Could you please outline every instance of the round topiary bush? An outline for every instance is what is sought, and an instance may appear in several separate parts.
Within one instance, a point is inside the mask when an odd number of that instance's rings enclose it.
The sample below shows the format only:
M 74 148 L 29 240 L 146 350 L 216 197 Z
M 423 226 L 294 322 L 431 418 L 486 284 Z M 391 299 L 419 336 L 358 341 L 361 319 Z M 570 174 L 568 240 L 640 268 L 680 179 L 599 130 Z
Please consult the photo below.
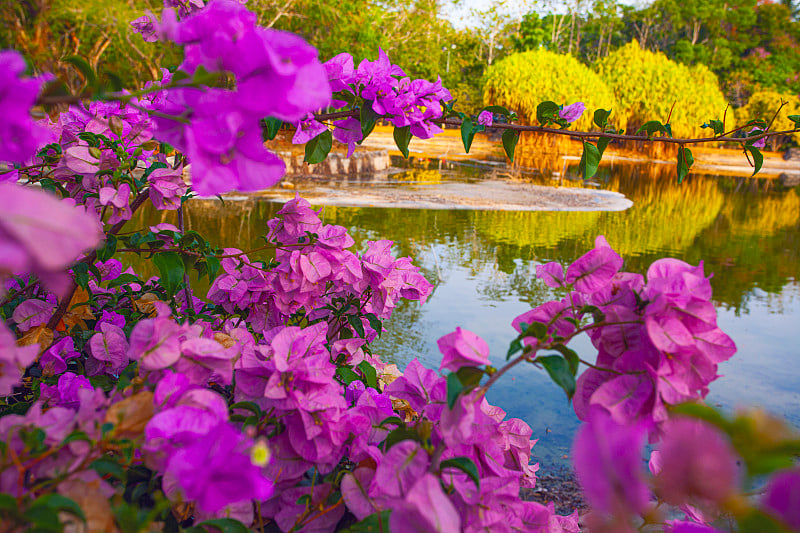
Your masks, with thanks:
M 619 106 L 612 92 L 595 72 L 572 56 L 559 54 L 542 49 L 509 55 L 488 68 L 484 90 L 484 104 L 489 105 L 502 105 L 518 112 L 521 117 L 531 123 L 536 123 L 536 108 L 541 101 L 550 100 L 560 104 L 571 104 L 577 101 L 583 101 L 588 111 L 573 125 L 577 129 L 589 129 L 592 124 L 593 111 L 599 108 L 615 109 Z M 612 113 L 612 121 L 621 127 L 619 117 Z
M 721 90 L 716 75 L 702 65 L 688 66 L 670 60 L 666 55 L 641 49 L 637 41 L 633 41 L 608 55 L 596 64 L 596 70 L 613 93 L 620 106 L 615 109 L 615 114 L 620 123 L 627 123 L 628 129 L 633 131 L 646 122 L 652 120 L 666 122 L 674 103 L 670 122 L 674 137 L 709 136 L 708 130 L 702 130 L 699 126 L 712 119 L 722 119 L 728 104 Z M 733 110 L 727 109 L 726 126 L 734 125 Z

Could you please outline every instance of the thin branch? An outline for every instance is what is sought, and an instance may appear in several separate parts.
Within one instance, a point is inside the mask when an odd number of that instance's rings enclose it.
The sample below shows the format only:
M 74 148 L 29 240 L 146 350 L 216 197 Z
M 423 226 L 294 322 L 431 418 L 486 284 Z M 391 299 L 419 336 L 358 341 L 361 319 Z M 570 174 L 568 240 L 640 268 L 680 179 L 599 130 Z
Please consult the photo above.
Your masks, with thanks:
M 800 132 L 800 128 L 780 131 L 765 132 L 755 135 L 738 138 L 728 136 L 747 126 L 742 126 L 718 136 L 699 138 L 684 139 L 668 137 L 649 137 L 645 135 L 631 135 L 611 133 L 596 131 L 583 132 L 539 126 L 515 124 L 494 124 L 486 129 L 525 131 L 545 133 L 567 136 L 580 139 L 608 138 L 613 140 L 630 141 L 657 142 L 682 145 L 689 144 L 697 144 L 711 142 L 733 142 L 737 143 L 755 141 L 763 138 Z M 348 117 L 359 118 L 359 111 L 354 110 L 350 111 L 340 111 L 333 113 L 321 113 L 315 114 L 316 120 L 321 121 Z M 431 122 L 442 125 L 461 126 L 462 120 L 455 118 L 431 119 Z

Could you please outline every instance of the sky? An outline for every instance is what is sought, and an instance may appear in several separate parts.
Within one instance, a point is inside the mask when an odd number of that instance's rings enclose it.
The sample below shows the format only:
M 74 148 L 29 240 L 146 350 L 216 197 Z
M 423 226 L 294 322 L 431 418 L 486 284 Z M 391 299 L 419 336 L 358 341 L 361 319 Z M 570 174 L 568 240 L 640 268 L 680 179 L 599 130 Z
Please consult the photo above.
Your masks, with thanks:
M 480 20 L 472 16 L 472 11 L 486 11 L 494 6 L 498 6 L 499 11 L 511 18 L 527 13 L 534 10 L 540 13 L 567 13 L 567 5 L 574 5 L 575 1 L 570 2 L 554 0 L 457 0 L 453 1 L 444 1 L 442 12 L 445 17 L 452 22 L 456 28 L 461 29 L 479 25 Z M 642 7 L 651 3 L 647 0 L 620 0 L 620 4 Z M 583 0 L 583 4 L 590 5 L 592 0 Z

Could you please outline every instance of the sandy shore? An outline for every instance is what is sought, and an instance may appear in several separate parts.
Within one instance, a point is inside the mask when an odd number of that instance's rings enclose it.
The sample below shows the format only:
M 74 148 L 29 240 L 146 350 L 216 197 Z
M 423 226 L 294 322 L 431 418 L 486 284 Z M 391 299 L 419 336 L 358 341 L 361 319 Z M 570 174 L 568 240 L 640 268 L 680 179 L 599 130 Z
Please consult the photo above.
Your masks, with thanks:
M 620 193 L 602 190 L 542 186 L 500 179 L 487 179 L 469 183 L 457 182 L 417 183 L 399 186 L 385 178 L 366 183 L 349 181 L 336 184 L 327 178 L 321 180 L 292 178 L 290 188 L 266 190 L 261 195 L 280 200 L 288 200 L 298 193 L 314 205 L 368 207 L 391 207 L 400 208 L 534 211 L 542 210 L 553 211 L 619 211 L 632 207 L 632 202 Z

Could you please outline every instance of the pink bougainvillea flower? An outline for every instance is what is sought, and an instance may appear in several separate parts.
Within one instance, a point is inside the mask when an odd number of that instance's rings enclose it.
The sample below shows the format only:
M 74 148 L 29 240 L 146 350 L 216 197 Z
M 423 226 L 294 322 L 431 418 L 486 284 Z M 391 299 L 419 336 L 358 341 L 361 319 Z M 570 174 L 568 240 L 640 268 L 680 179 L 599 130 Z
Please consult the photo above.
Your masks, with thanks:
M 461 531 L 461 518 L 455 507 L 443 490 L 440 481 L 430 473 L 426 473 L 417 479 L 404 498 L 396 507 L 391 514 L 389 524 L 391 531 L 399 533 L 457 533 Z
M 765 148 L 766 142 L 767 137 L 763 137 L 751 143 L 754 148 Z M 753 127 L 747 134 L 748 136 L 757 135 L 765 132 L 764 130 L 758 127 Z
M 663 533 L 723 533 L 722 531 L 707 525 L 686 521 L 668 521 L 668 524 Z
M 450 333 L 440 338 L 437 342 L 439 349 L 443 356 L 442 362 L 440 366 L 440 370 L 446 368 L 452 371 L 456 371 L 463 366 L 477 366 L 489 364 L 489 348 L 487 343 L 478 335 L 470 331 L 457 327 L 455 332 Z
M 112 374 L 117 374 L 128 364 L 129 360 L 128 355 L 129 345 L 124 332 L 121 328 L 110 323 L 105 322 L 99 325 L 100 332 L 96 333 L 89 340 L 88 344 L 90 353 L 95 362 L 100 362 L 94 366 L 92 374 L 98 374 L 104 372 Z
M 37 299 L 28 299 L 19 304 L 13 311 L 12 318 L 20 330 L 24 332 L 32 328 L 46 323 L 52 315 L 56 307 L 54 302 Z
M 648 506 L 650 494 L 644 480 L 642 465 L 642 451 L 647 430 L 642 424 L 625 425 L 615 422 L 604 410 L 595 408 L 590 410 L 587 420 L 577 433 L 573 446 L 573 459 L 578 479 L 592 508 L 599 512 L 622 517 L 643 512 Z
M 182 177 L 183 167 L 179 166 L 177 169 L 167 168 L 159 168 L 155 170 L 148 175 L 148 182 L 150 186 L 150 198 L 155 208 L 161 210 L 177 210 L 181 204 L 181 197 L 186 194 L 188 188 Z
M 727 438 L 720 430 L 701 420 L 682 418 L 676 418 L 670 420 L 664 428 L 663 440 L 659 448 L 661 470 L 655 479 L 656 490 L 665 501 L 678 505 L 696 500 L 702 503 L 721 503 L 737 490 L 740 474 L 737 464 L 738 456 Z
M 590 294 L 601 289 L 609 283 L 622 266 L 623 260 L 608 244 L 603 236 L 598 236 L 595 242 L 595 248 L 579 258 L 567 268 L 565 280 L 568 284 L 573 284 L 576 290 L 580 292 Z
M 559 113 L 559 117 L 569 122 L 574 122 L 578 120 L 581 116 L 585 110 L 585 106 L 583 102 L 577 102 L 570 105 L 565 106 L 561 109 Z
M 67 365 L 66 360 L 71 358 L 78 357 L 79 353 L 74 349 L 74 342 L 72 337 L 67 336 L 60 339 L 56 342 L 40 356 L 39 363 L 42 368 L 43 374 L 47 376 L 61 374 L 67 370 Z
M 352 55 L 348 53 L 342 53 L 335 56 L 323 64 L 325 68 L 331 88 L 332 92 L 347 91 L 351 91 L 349 84 L 353 82 L 355 72 L 354 67 L 354 63 Z M 342 102 L 343 106 L 347 102 Z
M 35 155 L 37 148 L 48 141 L 50 137 L 49 132 L 32 121 L 30 111 L 46 78 L 27 78 L 22 76 L 27 67 L 23 58 L 17 51 L 5 50 L 0 52 L 0 115 L 4 118 L 0 123 L 0 161 L 15 163 L 23 163 Z M 0 181 L 4 180 L 4 175 L 0 174 Z
M 130 344 L 129 357 L 140 362 L 141 369 L 147 371 L 164 369 L 176 363 L 181 358 L 181 337 L 185 332 L 185 328 L 176 323 L 173 318 L 167 315 L 139 321 L 133 328 L 130 335 Z
M 544 282 L 547 286 L 555 288 L 562 287 L 564 284 L 564 270 L 561 264 L 554 262 L 550 262 L 545 264 L 536 266 L 536 276 Z
M 493 114 L 489 111 L 484 110 L 479 113 L 478 118 L 478 124 L 482 125 L 486 127 L 492 126 L 493 122 Z
M 226 421 L 174 452 L 168 461 L 165 476 L 176 479 L 185 499 L 194 501 L 200 509 L 209 512 L 215 512 L 233 503 L 252 500 L 264 500 L 270 497 L 273 492 L 273 483 L 262 473 L 262 469 L 251 460 L 250 449 L 254 444 Z
M 304 144 L 323 133 L 327 128 L 324 124 L 316 120 L 313 113 L 309 112 L 303 119 L 295 124 L 296 130 L 292 140 L 292 144 Z
M 787 526 L 795 531 L 800 530 L 800 468 L 796 468 L 780 471 L 774 474 L 767 485 L 766 493 L 762 501 L 763 506 L 769 513 L 778 518 Z
M 352 117 L 334 122 L 333 136 L 338 141 L 349 146 L 347 156 L 349 158 L 352 154 L 357 143 L 362 140 L 363 136 L 360 121 Z
M 66 201 L 62 201 L 43 191 L 8 183 L 0 183 L 0 281 L 12 273 L 32 272 L 52 281 L 51 288 L 60 292 L 67 288 L 65 283 L 56 281 L 55 277 L 76 260 L 79 254 L 98 245 L 103 235 L 97 219 Z
M 21 384 L 21 380 L 26 368 L 33 363 L 38 354 L 39 348 L 37 344 L 26 346 L 16 346 L 16 338 L 12 332 L 8 330 L 4 323 L 0 322 L 0 395 L 7 396 L 13 392 L 13 387 Z

